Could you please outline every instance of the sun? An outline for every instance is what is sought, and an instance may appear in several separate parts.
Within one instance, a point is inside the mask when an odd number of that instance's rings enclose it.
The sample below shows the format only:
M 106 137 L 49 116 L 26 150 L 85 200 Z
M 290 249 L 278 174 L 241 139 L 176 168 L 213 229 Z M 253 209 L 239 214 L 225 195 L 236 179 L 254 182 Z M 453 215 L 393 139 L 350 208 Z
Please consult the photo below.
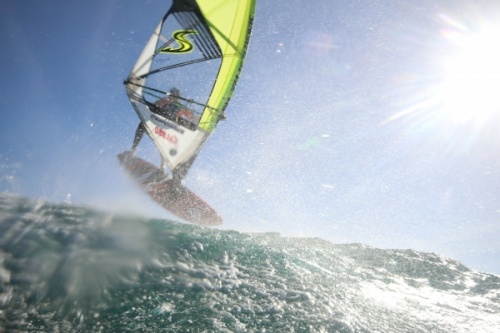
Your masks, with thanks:
M 434 95 L 442 110 L 452 119 L 461 123 L 467 123 L 473 121 L 485 121 L 494 113 L 500 112 L 500 26 L 485 26 L 478 33 L 456 32 L 452 33 L 448 32 L 441 33 L 456 46 L 456 53 L 443 59 L 444 75 L 442 80 L 437 87 Z
M 427 117 L 421 118 L 428 120 L 433 119 L 448 125 L 456 125 L 449 128 L 469 124 L 479 129 L 496 115 L 496 120 L 500 114 L 500 25 L 491 24 L 484 21 L 476 22 L 474 30 L 468 28 L 458 21 L 453 19 L 446 15 L 440 13 L 439 18 L 444 22 L 444 26 L 440 33 L 443 42 L 438 48 L 447 50 L 446 55 L 435 58 L 434 63 L 440 68 L 438 77 L 430 75 L 434 82 L 418 96 L 417 102 L 398 112 L 382 122 L 383 125 L 412 114 L 432 115 L 431 119 Z

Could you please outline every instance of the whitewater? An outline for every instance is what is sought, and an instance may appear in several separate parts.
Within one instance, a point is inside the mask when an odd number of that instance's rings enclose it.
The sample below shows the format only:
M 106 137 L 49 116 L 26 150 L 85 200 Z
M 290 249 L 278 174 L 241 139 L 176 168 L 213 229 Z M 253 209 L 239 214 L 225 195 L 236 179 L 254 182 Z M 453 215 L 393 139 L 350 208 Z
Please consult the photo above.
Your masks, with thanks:
M 90 207 L 55 203 L 0 194 L 0 332 L 500 332 L 500 277 L 472 270 L 458 262 L 432 253 L 424 253 L 411 250 L 382 250 L 358 244 L 334 244 L 318 238 L 292 238 L 273 233 L 253 234 L 207 228 L 170 221 L 102 211 Z

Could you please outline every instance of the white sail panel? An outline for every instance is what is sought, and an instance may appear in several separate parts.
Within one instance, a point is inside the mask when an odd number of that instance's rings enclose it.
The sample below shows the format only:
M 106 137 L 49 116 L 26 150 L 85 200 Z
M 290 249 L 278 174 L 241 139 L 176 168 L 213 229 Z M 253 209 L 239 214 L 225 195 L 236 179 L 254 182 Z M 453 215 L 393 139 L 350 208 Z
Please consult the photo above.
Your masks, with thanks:
M 189 160 L 192 156 L 197 154 L 199 148 L 209 135 L 209 133 L 199 130 L 189 130 L 173 122 L 150 111 L 146 105 L 138 102 L 133 102 L 134 107 L 138 112 L 139 116 L 146 126 L 146 130 L 158 149 L 160 153 L 166 162 L 168 167 L 172 170 L 178 165 Z

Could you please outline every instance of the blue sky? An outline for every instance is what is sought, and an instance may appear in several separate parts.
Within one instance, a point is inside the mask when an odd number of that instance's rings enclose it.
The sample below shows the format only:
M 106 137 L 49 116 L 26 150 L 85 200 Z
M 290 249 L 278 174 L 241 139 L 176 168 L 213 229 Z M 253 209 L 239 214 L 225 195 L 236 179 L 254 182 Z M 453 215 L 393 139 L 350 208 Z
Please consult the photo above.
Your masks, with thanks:
M 457 36 L 473 36 L 500 16 L 499 8 L 487 7 L 479 1 L 421 1 L 415 4 L 386 1 L 315 1 L 306 9 L 301 1 L 258 1 L 253 32 L 245 66 L 227 112 L 228 120 L 222 123 L 204 147 L 184 184 L 212 204 L 226 220 L 223 228 L 256 232 L 275 231 L 286 235 L 324 238 L 336 243 L 360 243 L 383 248 L 407 248 L 434 252 L 460 260 L 473 268 L 499 274 L 500 229 L 500 141 L 498 100 L 493 100 L 477 109 L 493 108 L 489 114 L 479 117 L 479 110 L 465 120 L 442 111 L 442 103 L 434 98 L 452 59 L 465 46 Z M 138 121 L 121 85 L 167 6 L 167 1 L 130 1 L 50 2 L 6 0 L 0 9 L 1 74 L 0 191 L 59 202 L 71 194 L 73 202 L 119 211 L 131 211 L 171 218 L 140 192 L 118 166 L 115 155 L 129 147 Z M 153 146 L 144 139 L 138 154 L 153 161 L 159 160 Z

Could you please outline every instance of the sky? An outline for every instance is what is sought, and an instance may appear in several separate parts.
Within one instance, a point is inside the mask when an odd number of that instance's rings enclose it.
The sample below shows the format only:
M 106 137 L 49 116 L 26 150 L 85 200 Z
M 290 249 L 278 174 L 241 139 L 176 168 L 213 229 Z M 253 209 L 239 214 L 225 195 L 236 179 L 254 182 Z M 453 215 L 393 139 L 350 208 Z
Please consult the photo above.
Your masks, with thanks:
M 493 1 L 330 1 L 313 1 L 305 8 L 302 1 L 257 1 L 252 35 L 244 67 L 226 113 L 228 120 L 221 122 L 200 153 L 184 184 L 212 205 L 226 221 L 221 228 L 249 232 L 278 232 L 286 236 L 319 237 L 337 243 L 360 243 L 379 248 L 409 248 L 454 258 L 475 269 L 500 275 L 500 130 L 500 100 L 496 92 L 500 83 L 500 28 L 494 25 L 500 19 L 500 6 Z M 72 202 L 124 213 L 135 213 L 178 220 L 157 206 L 136 187 L 119 166 L 115 155 L 130 148 L 137 121 L 122 84 L 163 13 L 168 9 L 168 1 L 105 0 L 80 2 L 56 1 L 47 2 L 6 0 L 0 8 L 0 110 L 0 191 L 62 203 L 70 194 Z M 154 162 L 159 159 L 153 145 L 145 138 L 137 154 Z

